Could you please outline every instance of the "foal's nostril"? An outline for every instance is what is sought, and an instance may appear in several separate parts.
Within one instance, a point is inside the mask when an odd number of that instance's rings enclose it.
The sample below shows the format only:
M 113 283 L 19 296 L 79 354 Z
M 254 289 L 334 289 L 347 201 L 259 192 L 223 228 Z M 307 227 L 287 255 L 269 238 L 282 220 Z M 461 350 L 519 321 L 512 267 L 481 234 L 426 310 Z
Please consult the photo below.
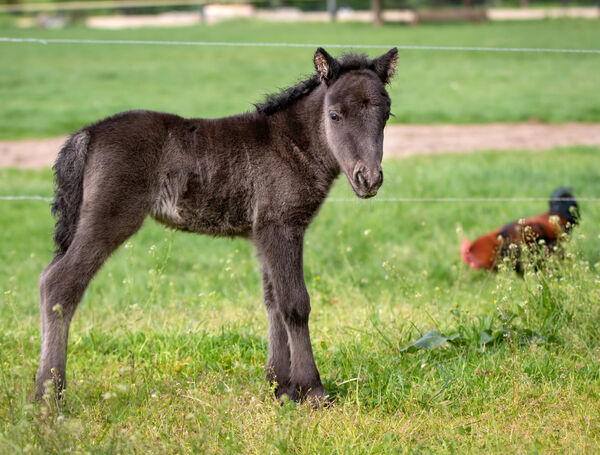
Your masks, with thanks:
M 366 186 L 366 183 L 363 175 L 361 171 L 357 171 L 355 179 L 359 186 Z
M 383 172 L 381 171 L 379 171 L 379 176 L 377 184 L 380 185 L 383 183 Z

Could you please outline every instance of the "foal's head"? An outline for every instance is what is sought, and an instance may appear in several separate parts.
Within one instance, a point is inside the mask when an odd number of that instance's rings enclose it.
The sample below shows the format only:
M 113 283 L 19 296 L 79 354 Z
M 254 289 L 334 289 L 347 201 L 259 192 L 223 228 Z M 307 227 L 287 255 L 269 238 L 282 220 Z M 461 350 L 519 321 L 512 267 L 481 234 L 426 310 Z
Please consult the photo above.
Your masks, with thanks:
M 320 47 L 314 55 L 314 64 L 323 84 L 327 87 L 323 110 L 327 142 L 341 169 L 347 177 L 357 197 L 366 198 L 375 196 L 383 181 L 381 163 L 383 152 L 383 129 L 390 115 L 391 102 L 385 86 L 393 77 L 397 63 L 398 53 L 396 47 L 374 60 L 351 54 L 336 60 Z

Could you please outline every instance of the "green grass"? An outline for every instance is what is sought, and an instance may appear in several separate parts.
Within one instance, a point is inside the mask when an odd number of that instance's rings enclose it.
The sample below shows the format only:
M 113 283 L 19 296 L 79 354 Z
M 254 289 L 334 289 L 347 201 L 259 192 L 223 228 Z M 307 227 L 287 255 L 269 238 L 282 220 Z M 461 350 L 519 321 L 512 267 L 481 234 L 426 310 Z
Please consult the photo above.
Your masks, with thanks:
M 172 112 L 185 116 L 217 117 L 247 111 L 266 94 L 288 86 L 312 71 L 313 48 L 267 48 L 168 46 L 131 46 L 0 43 L 0 125 L 0 139 L 52 136 L 72 132 L 91 122 L 123 110 L 144 108 Z M 390 88 L 395 117 L 391 121 L 399 123 L 436 123 L 517 122 L 535 119 L 546 122 L 600 122 L 599 56 L 594 54 L 414 51 L 401 51 L 397 75 Z M 241 21 L 186 28 L 109 31 L 90 30 L 79 26 L 58 30 L 19 29 L 0 25 L 0 36 L 54 38 L 317 43 L 568 48 L 598 48 L 600 32 L 597 21 L 560 20 L 522 23 L 498 23 L 408 27 L 391 25 L 375 29 L 368 24 L 277 24 Z M 386 49 L 368 51 L 373 57 Z M 336 56 L 341 50 L 330 49 Z
M 326 203 L 306 236 L 305 274 L 312 302 L 311 328 L 315 354 L 325 385 L 336 400 L 333 408 L 317 411 L 290 403 L 282 407 L 273 401 L 262 370 L 267 355 L 266 314 L 261 304 L 260 275 L 254 249 L 246 241 L 217 239 L 172 232 L 150 222 L 110 259 L 88 290 L 72 325 L 69 352 L 67 400 L 59 409 L 27 403 L 39 353 L 37 277 L 50 258 L 52 221 L 46 203 L 30 201 L 0 202 L 0 453 L 230 453 L 502 453 L 595 452 L 600 442 L 600 339 L 598 328 L 600 321 L 600 203 L 581 201 L 582 221 L 567 244 L 568 258 L 520 278 L 507 270 L 496 274 L 470 271 L 459 259 L 459 244 L 465 236 L 471 239 L 510 220 L 546 210 L 547 203 L 399 203 L 358 201 Z M 536 153 L 525 152 L 419 157 L 383 163 L 387 180 L 378 197 L 547 196 L 557 185 L 573 185 L 577 196 L 597 196 L 598 148 L 572 148 Z M 0 170 L 0 194 L 52 194 L 51 172 Z M 461 338 L 432 351 L 404 352 L 400 350 L 433 328 L 446 335 L 459 332 Z M 352 198 L 348 183 L 341 177 L 333 192 L 333 198 Z M 497 342 L 480 345 L 484 333 L 500 333 Z

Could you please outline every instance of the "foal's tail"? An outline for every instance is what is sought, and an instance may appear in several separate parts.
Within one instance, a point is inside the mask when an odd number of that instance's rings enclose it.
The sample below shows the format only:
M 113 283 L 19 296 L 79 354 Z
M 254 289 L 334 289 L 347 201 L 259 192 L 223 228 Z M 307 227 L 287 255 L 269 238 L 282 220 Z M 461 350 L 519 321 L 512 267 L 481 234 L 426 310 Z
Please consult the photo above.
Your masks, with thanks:
M 55 227 L 54 241 L 57 247 L 55 254 L 59 256 L 65 254 L 74 237 L 79 217 L 79 212 L 83 197 L 83 179 L 89 141 L 89 134 L 87 130 L 82 130 L 70 137 L 59 153 L 53 168 L 55 175 L 56 185 L 54 201 L 52 205 L 52 213 L 57 219 Z

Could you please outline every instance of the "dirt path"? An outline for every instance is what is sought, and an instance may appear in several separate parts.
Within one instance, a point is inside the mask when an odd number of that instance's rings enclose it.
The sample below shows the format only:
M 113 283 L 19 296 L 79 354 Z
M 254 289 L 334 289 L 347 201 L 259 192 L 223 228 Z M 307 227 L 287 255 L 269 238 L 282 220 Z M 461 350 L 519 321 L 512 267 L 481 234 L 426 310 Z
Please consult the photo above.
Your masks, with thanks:
M 582 124 L 572 123 L 560 125 L 553 125 L 533 123 L 515 124 L 455 125 L 391 125 L 386 129 L 384 147 L 386 157 L 403 157 L 419 154 L 437 154 L 447 152 L 471 152 L 483 150 L 512 150 L 516 149 L 537 150 L 576 145 L 600 146 L 600 124 Z M 0 141 L 0 167 L 37 168 L 49 166 L 53 163 L 65 137 L 38 140 Z

